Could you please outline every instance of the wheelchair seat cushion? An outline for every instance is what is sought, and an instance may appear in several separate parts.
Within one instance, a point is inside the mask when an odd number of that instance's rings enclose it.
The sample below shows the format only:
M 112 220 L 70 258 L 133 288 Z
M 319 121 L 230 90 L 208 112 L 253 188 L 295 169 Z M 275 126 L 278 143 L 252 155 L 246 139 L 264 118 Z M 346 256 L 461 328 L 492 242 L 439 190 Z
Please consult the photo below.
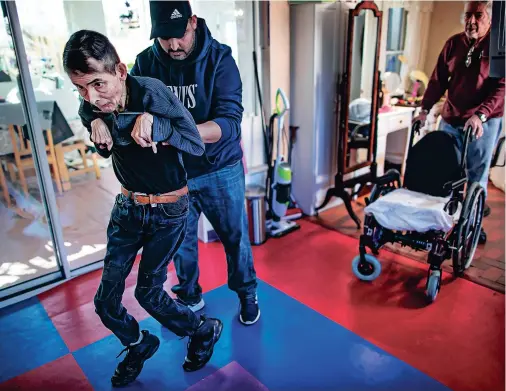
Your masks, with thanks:
M 407 158 L 404 182 L 404 187 L 417 192 L 439 197 L 445 197 L 450 196 L 451 190 L 445 188 L 445 184 L 457 181 L 461 179 L 463 174 L 460 166 L 461 152 L 458 147 L 456 139 L 451 135 L 442 131 L 434 131 L 429 133 L 419 140 L 410 150 Z
M 445 206 L 450 198 L 438 197 L 428 195 L 403 188 L 392 191 L 368 205 L 364 210 L 367 215 L 373 215 L 377 222 L 383 227 L 391 230 L 400 231 L 413 231 L 422 233 L 434 230 L 449 232 L 458 220 L 460 213 L 459 209 L 453 216 L 444 210 Z

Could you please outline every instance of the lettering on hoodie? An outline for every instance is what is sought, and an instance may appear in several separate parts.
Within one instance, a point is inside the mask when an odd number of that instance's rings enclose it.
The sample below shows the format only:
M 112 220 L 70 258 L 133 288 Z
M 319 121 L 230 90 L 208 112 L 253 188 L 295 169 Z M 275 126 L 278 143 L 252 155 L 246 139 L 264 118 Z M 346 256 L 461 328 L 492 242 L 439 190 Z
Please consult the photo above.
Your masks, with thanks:
M 196 100 L 195 95 L 197 84 L 192 84 L 184 86 L 168 86 L 169 89 L 174 93 L 187 109 L 192 109 L 196 107 Z

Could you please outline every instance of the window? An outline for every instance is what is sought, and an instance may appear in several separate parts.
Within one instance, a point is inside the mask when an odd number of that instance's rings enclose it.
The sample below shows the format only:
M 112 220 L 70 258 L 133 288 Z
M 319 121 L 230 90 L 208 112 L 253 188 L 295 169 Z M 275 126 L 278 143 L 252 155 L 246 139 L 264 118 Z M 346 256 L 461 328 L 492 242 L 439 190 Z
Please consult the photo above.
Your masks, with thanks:
M 407 11 L 403 8 L 390 8 L 388 11 L 388 27 L 387 36 L 386 59 L 385 72 L 394 72 L 400 74 L 401 68 L 401 61 L 399 56 L 403 55 L 405 47 L 405 42 L 407 23 Z
M 221 0 L 217 1 L 207 0 L 192 0 L 191 3 L 193 13 L 204 19 L 213 37 L 221 43 L 230 47 L 239 70 L 243 86 L 243 105 L 245 113 L 254 113 L 256 95 L 252 53 L 254 49 L 254 3 L 250 1 Z

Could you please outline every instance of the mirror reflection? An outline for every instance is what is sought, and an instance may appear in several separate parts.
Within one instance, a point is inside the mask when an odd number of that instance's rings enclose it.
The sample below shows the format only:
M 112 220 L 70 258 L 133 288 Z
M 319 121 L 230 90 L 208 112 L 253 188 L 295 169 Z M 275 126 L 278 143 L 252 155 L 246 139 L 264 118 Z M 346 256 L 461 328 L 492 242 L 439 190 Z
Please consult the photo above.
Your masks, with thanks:
M 359 15 L 354 17 L 353 41 L 350 53 L 351 59 L 351 66 L 349 72 L 349 91 L 348 142 L 346 167 L 351 167 L 369 161 L 371 153 L 370 126 L 372 119 L 373 83 L 376 70 L 375 64 L 376 56 L 378 20 L 375 16 L 373 10 L 365 9 L 360 11 Z

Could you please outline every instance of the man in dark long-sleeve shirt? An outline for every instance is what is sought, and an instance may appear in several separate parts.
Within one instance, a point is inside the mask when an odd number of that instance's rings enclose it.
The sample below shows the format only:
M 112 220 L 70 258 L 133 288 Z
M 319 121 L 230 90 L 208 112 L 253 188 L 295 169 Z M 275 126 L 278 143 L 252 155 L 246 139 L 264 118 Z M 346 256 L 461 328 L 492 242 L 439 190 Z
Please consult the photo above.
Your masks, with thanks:
M 440 129 L 454 135 L 462 149 L 464 130 L 471 126 L 477 139 L 469 144 L 467 158 L 468 180 L 472 182 L 479 182 L 487 192 L 488 177 L 493 151 L 501 132 L 503 124 L 505 89 L 505 79 L 489 78 L 489 50 L 492 1 L 475 1 L 465 3 L 465 31 L 448 39 L 441 52 L 422 101 L 422 111 L 418 119 L 425 123 L 428 112 L 447 90 L 447 98 L 443 107 Z M 486 235 L 482 228 L 480 243 L 485 243 Z
M 167 266 L 184 239 L 188 210 L 188 193 L 186 173 L 181 156 L 183 152 L 196 156 L 204 154 L 204 146 L 191 115 L 164 85 L 156 79 L 128 76 L 126 67 L 120 60 L 115 49 L 106 37 L 93 31 L 82 30 L 71 36 L 64 49 L 63 62 L 65 70 L 83 98 L 79 113 L 83 123 L 88 129 L 100 155 L 112 158 L 115 173 L 122 186 L 121 192 L 116 198 L 107 232 L 108 239 L 102 279 L 94 300 L 96 311 L 105 326 L 113 332 L 125 347 L 126 357 L 118 366 L 111 379 L 113 386 L 124 386 L 134 381 L 140 373 L 146 360 L 156 352 L 160 343 L 158 338 L 145 330 L 140 330 L 138 323 L 121 304 L 126 279 L 130 272 L 139 250 L 143 248 L 135 295 L 141 306 L 154 318 L 178 336 L 189 336 L 188 353 L 182 367 L 188 371 L 200 370 L 209 360 L 222 329 L 222 323 L 217 319 L 196 316 L 190 309 L 171 299 L 162 287 L 167 278 Z

